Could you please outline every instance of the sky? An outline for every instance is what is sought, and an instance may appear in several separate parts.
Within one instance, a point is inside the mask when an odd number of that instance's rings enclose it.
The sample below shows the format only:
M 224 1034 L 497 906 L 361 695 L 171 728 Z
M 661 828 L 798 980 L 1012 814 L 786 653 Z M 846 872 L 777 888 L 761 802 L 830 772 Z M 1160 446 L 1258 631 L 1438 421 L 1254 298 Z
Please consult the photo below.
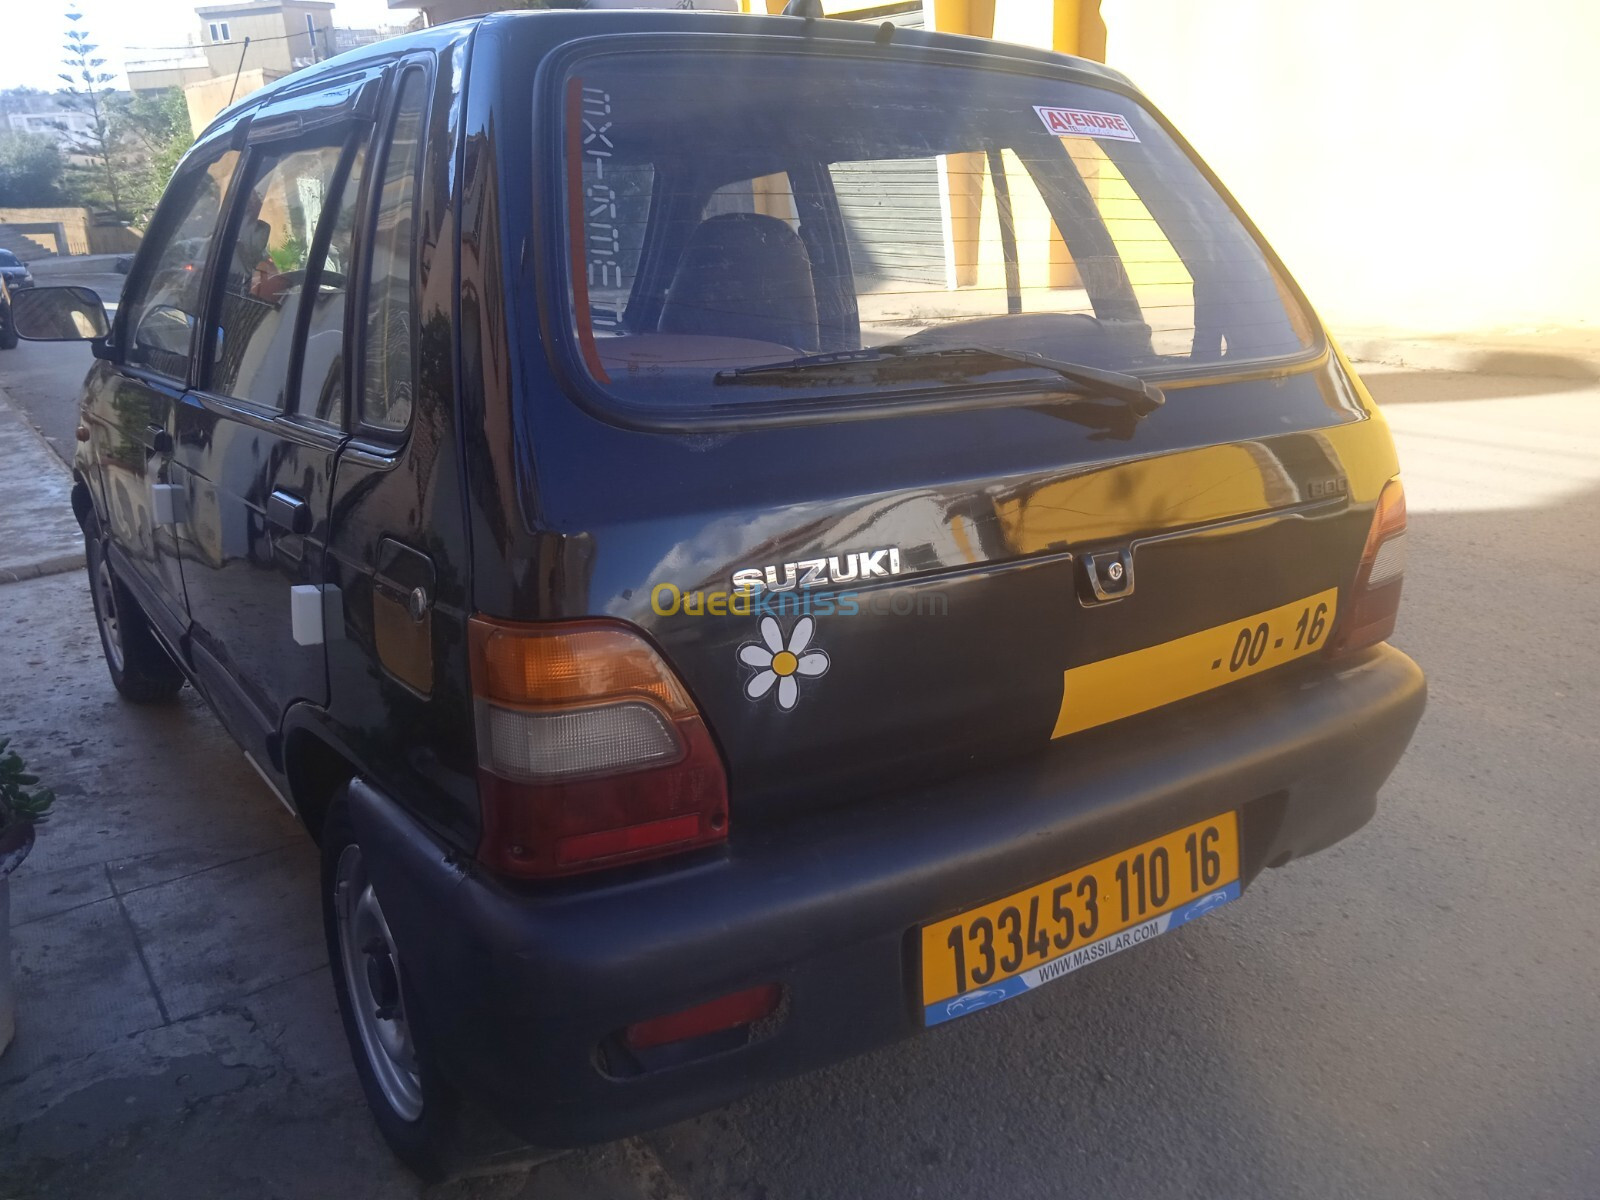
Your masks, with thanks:
M 198 40 L 202 28 L 194 9 L 217 0 L 78 0 L 75 6 L 84 16 L 76 25 L 88 32 L 107 61 L 103 69 L 118 73 L 114 86 L 126 86 L 121 72 L 126 61 L 183 56 L 185 43 Z M 6 47 L 5 68 L 0 86 L 25 86 L 52 89 L 62 86 L 56 75 L 62 70 L 66 0 L 5 0 L 4 37 Z M 389 9 L 384 0 L 338 0 L 332 19 L 336 26 L 359 28 L 403 24 L 416 15 L 416 9 Z

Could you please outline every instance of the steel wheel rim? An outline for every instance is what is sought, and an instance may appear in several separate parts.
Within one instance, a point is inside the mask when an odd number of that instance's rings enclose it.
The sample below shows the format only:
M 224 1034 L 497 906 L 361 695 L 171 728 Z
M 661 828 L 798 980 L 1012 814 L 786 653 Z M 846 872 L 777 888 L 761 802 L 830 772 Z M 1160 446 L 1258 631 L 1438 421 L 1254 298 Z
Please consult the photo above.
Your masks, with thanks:
M 114 668 L 120 672 L 124 666 L 124 656 L 114 582 L 108 565 L 102 555 L 97 564 L 94 580 L 97 603 L 97 616 L 105 643 L 106 652 Z
M 400 965 L 395 943 L 366 873 L 362 851 L 352 843 L 343 849 L 336 868 L 335 899 L 340 958 L 351 1009 L 366 1057 L 386 1102 L 401 1120 L 416 1121 L 423 1111 L 422 1087 L 410 1030 L 398 984 Z

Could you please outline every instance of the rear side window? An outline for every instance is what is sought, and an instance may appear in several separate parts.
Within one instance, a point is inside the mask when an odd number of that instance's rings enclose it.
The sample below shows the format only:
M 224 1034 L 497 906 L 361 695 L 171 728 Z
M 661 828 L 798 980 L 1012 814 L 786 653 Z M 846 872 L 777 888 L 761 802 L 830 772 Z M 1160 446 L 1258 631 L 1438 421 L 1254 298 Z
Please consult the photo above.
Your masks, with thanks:
M 428 79 L 421 69 L 411 69 L 403 79 L 393 117 L 381 185 L 377 199 L 367 298 L 366 335 L 361 422 L 381 431 L 400 432 L 408 425 L 413 407 L 414 367 L 413 274 L 414 270 L 416 189 Z
M 121 318 L 127 334 L 129 361 L 180 382 L 186 377 L 193 329 L 203 305 L 202 281 L 217 222 L 239 158 L 237 150 L 228 149 L 202 165 L 189 167 L 170 184 L 170 193 L 152 236 L 161 240 L 155 261 L 149 272 L 135 280 L 123 297 Z
M 1161 375 L 1283 358 L 1311 348 L 1311 325 L 1257 243 L 1197 167 L 1148 112 L 1128 96 L 1062 80 L 971 68 L 859 59 L 685 52 L 600 56 L 577 63 L 568 77 L 561 168 L 567 175 L 565 233 L 574 356 L 595 383 L 628 406 L 690 410 L 930 387 L 930 372 L 910 368 L 904 353 L 972 349 L 1030 353 L 1116 371 Z M 934 386 L 997 383 L 1039 371 L 982 354 L 940 360 Z M 856 354 L 851 364 L 798 381 L 732 371 L 839 351 Z M 879 372 L 860 351 L 890 349 L 894 371 Z M 695 84 L 717 78 L 714 94 Z
M 252 163 L 251 178 L 236 215 L 231 239 L 221 247 L 223 278 L 209 390 L 281 412 L 289 403 L 288 372 L 296 341 L 296 326 L 302 303 L 311 304 L 315 334 L 342 338 L 342 302 L 337 307 L 337 323 L 325 328 L 329 306 L 321 293 L 313 250 L 324 219 L 332 221 L 340 205 L 338 187 L 345 140 L 261 151 Z
M 323 217 L 332 225 L 314 273 L 308 273 L 301 299 L 305 332 L 301 360 L 297 410 L 301 416 L 340 428 L 344 419 L 344 332 L 354 259 L 356 222 L 365 170 L 366 146 L 358 146 L 339 192 L 338 204 Z

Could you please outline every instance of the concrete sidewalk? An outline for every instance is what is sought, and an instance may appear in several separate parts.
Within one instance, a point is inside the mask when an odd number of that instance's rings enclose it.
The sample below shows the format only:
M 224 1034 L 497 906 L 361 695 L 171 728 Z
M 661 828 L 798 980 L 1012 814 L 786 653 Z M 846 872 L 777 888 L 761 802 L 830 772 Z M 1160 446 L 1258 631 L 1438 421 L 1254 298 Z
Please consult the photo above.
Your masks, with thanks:
M 393 1160 L 370 1120 L 347 1051 L 326 963 L 319 906 L 316 850 L 298 823 L 279 806 L 192 688 L 169 706 L 137 707 L 119 699 L 105 673 L 83 573 L 0 585 L 9 686 L 0 693 L 0 730 L 60 798 L 31 855 L 11 881 L 14 949 L 20 992 L 17 1039 L 0 1060 L 0 1197 L 182 1197 L 429 1198 L 611 1200 L 682 1197 L 642 1140 L 634 1139 L 537 1166 L 425 1189 Z
M 0 584 L 76 569 L 84 564 L 82 537 L 70 507 L 71 477 L 67 468 L 12 403 L 4 391 L 0 389 Z
M 525 1196 L 628 1200 L 679 1195 L 642 1141 L 631 1140 L 546 1164 L 425 1190 L 394 1161 L 370 1120 L 346 1047 L 326 962 L 320 915 L 316 847 L 281 807 L 192 688 L 170 706 L 139 707 L 121 701 L 108 678 L 96 632 L 66 468 L 0 391 L 0 674 L 0 732 L 60 798 L 31 855 L 10 881 L 13 947 L 20 996 L 16 1041 L 0 1058 L 0 1197 L 142 1198 L 154 1195 L 372 1198 Z

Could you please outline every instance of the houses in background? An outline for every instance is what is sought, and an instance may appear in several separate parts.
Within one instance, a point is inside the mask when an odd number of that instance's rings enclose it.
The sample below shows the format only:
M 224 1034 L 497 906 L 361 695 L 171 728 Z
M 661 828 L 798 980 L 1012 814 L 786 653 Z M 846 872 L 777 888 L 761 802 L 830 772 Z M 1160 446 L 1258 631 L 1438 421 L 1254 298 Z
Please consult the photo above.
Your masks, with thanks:
M 94 120 L 89 114 L 69 108 L 51 96 L 42 93 L 23 111 L 13 111 L 5 113 L 5 127 L 14 132 L 33 133 L 51 137 L 62 151 L 69 154 L 76 150 L 85 138 L 93 134 Z
M 230 102 L 294 71 L 343 52 L 402 32 L 402 26 L 354 29 L 341 28 L 334 25 L 334 4 L 325 0 L 243 0 L 237 3 L 203 5 L 195 9 L 197 25 L 192 49 L 163 57 L 127 62 L 128 87 L 135 92 L 183 88 L 193 128 L 197 134 Z

